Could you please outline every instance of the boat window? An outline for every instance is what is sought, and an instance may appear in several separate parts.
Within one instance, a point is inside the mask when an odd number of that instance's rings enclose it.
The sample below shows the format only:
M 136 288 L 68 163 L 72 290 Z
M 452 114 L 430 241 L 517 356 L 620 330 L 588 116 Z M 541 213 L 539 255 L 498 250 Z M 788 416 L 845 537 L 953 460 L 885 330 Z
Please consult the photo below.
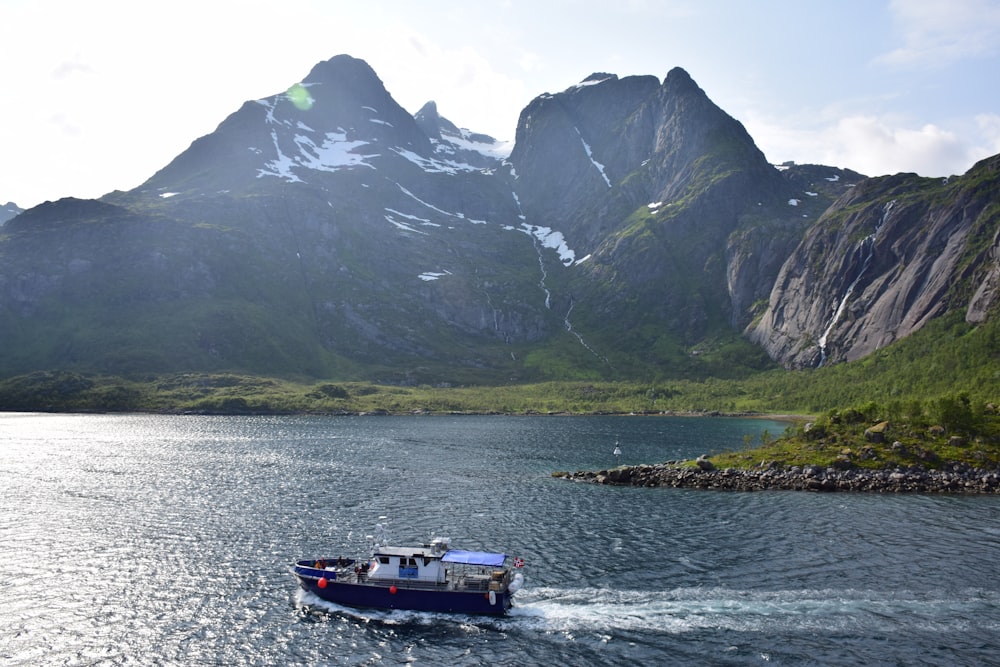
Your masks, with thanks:
M 390 561 L 389 557 L 385 556 L 379 556 L 378 560 L 381 564 L 385 564 L 387 565 L 391 562 Z

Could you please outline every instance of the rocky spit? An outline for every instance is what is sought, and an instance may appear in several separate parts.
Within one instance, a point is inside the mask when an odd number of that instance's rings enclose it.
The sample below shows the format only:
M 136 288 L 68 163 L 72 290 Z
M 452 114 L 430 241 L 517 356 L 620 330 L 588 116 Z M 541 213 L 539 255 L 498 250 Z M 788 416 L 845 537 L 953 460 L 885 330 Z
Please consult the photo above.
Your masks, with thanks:
M 832 492 L 982 494 L 1000 494 L 1000 471 L 976 468 L 960 463 L 946 465 L 933 470 L 918 466 L 889 469 L 838 468 L 815 466 L 783 466 L 774 464 L 752 469 L 718 469 L 702 457 L 697 462 L 697 467 L 678 461 L 646 465 L 624 466 L 598 471 L 556 472 L 552 476 L 575 481 L 624 486 L 681 488 L 732 491 L 790 490 L 801 491 Z

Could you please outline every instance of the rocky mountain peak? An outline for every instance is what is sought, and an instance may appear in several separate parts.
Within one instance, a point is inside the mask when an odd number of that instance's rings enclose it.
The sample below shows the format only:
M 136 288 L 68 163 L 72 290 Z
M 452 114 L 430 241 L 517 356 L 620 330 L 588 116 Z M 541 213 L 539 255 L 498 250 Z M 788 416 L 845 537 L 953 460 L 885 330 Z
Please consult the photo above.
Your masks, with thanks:
M 700 91 L 701 89 L 695 82 L 687 71 L 680 67 L 673 67 L 668 73 L 664 80 L 664 88 L 675 94 L 686 92 Z
M 414 118 L 424 131 L 430 136 L 435 136 L 440 134 L 440 126 L 441 118 L 438 111 L 436 102 L 432 101 L 428 101 L 414 114 Z
M 24 210 L 18 206 L 13 202 L 7 202 L 6 204 L 0 207 L 0 225 L 6 224 L 6 222 L 20 213 Z
M 365 61 L 346 54 L 340 54 L 315 65 L 303 81 L 305 83 L 319 83 L 336 86 L 346 91 L 355 91 L 366 88 L 371 89 L 376 88 L 384 91 L 384 86 L 374 69 Z
M 215 132 L 200 139 L 139 189 L 152 193 L 190 196 L 199 192 L 253 188 L 262 179 L 276 179 L 289 183 L 305 183 L 337 172 L 375 168 L 376 163 L 411 158 L 428 160 L 434 154 L 430 142 L 411 115 L 394 100 L 366 61 L 342 55 L 316 65 L 305 79 L 270 97 L 247 102 L 219 125 Z
M 473 132 L 459 127 L 439 114 L 436 103 L 429 100 L 414 116 L 416 123 L 429 139 L 434 149 L 435 156 L 439 159 L 460 168 L 494 169 L 509 153 L 509 147 L 506 143 L 498 141 L 489 135 Z

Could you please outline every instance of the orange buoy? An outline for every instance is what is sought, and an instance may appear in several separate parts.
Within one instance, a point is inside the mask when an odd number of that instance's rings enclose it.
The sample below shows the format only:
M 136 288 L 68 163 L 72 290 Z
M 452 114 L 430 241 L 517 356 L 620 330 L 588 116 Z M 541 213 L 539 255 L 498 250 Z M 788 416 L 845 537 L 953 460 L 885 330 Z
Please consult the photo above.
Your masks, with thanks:
M 326 588 L 328 583 L 327 579 L 325 577 L 318 579 L 318 587 L 322 589 Z
M 395 585 L 391 585 L 389 589 L 390 594 L 396 594 L 397 592 L 397 588 Z

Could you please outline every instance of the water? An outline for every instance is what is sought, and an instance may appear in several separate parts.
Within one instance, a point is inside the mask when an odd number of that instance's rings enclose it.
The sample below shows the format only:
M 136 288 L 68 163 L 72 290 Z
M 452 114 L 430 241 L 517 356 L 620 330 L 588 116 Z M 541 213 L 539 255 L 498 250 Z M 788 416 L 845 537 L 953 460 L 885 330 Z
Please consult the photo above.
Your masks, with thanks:
M 357 665 L 400 664 L 507 665 L 664 664 L 719 665 L 1000 665 L 1000 498 L 725 492 L 605 487 L 552 479 L 551 471 L 611 467 L 615 440 L 622 442 L 622 463 L 660 462 L 743 445 L 744 435 L 780 434 L 777 422 L 727 419 L 534 417 L 251 418 L 0 414 L 0 663 L 8 665 Z M 398 543 L 449 535 L 456 547 L 505 551 L 525 558 L 527 581 L 510 615 L 499 619 L 406 612 L 353 611 L 322 603 L 298 591 L 287 567 L 300 556 L 354 554 L 383 514 Z

